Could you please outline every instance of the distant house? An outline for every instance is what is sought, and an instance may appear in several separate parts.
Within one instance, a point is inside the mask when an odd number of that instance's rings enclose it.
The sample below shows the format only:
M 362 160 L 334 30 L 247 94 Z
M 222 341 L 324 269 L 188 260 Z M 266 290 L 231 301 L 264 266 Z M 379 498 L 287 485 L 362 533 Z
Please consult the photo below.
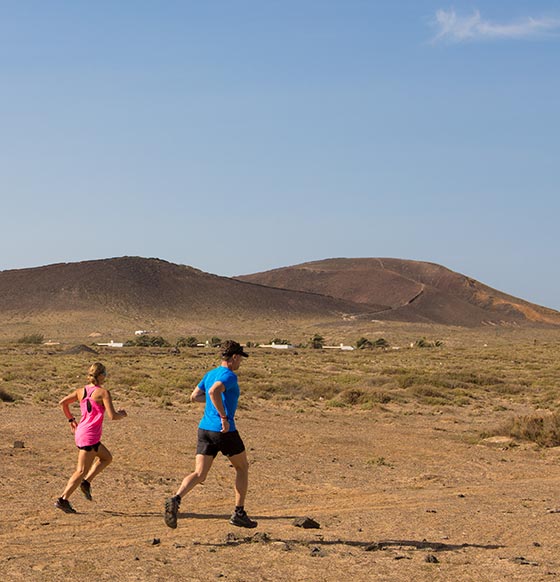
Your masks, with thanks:
M 323 349 L 336 349 L 344 351 L 353 351 L 355 348 L 352 346 L 348 346 L 341 343 L 337 346 L 323 346 Z
M 268 344 L 259 344 L 258 348 L 259 347 L 267 348 L 280 349 L 293 349 L 294 347 L 293 345 L 289 344 L 277 344 L 273 342 L 274 343 Z
M 110 342 L 106 343 L 98 343 L 95 345 L 102 346 L 116 348 L 121 348 L 125 345 L 124 344 L 123 342 L 114 342 L 112 339 Z

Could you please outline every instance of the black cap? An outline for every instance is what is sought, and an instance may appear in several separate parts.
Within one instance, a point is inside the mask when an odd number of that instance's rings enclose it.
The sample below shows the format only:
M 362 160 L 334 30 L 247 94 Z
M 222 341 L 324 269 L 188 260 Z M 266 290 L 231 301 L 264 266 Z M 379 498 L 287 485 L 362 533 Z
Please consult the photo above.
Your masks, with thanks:
M 221 355 L 224 360 L 226 360 L 230 358 L 234 355 L 238 354 L 244 357 L 248 357 L 248 354 L 244 351 L 242 346 L 237 342 L 233 340 L 225 340 L 221 345 Z

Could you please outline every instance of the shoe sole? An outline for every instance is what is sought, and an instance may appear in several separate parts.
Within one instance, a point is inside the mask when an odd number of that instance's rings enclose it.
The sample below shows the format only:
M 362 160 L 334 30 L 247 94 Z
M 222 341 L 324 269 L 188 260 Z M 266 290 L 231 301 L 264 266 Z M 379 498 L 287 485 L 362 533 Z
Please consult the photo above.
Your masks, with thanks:
M 164 518 L 165 524 L 169 527 L 173 529 L 177 529 L 177 511 L 173 511 L 173 502 L 170 500 L 166 500 L 165 505 L 165 511 Z
M 258 524 L 257 522 L 253 522 L 252 524 L 244 524 L 236 522 L 235 521 L 230 519 L 229 523 L 232 525 L 239 527 L 250 529 L 256 528 Z

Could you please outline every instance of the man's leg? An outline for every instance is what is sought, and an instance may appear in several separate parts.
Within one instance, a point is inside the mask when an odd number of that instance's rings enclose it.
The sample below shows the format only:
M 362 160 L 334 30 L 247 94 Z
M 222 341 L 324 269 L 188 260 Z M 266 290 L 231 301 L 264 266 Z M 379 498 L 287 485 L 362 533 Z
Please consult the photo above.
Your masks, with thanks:
M 165 512 L 164 519 L 167 526 L 173 529 L 177 527 L 177 514 L 182 497 L 197 485 L 204 482 L 215 458 L 210 455 L 197 454 L 195 458 L 195 469 L 192 473 L 185 477 L 175 496 L 167 499 L 165 503 Z
M 236 470 L 235 489 L 235 502 L 236 506 L 244 506 L 246 496 L 248 488 L 248 461 L 246 451 L 229 457 L 229 460 L 235 469 Z
M 176 494 L 181 498 L 198 484 L 202 484 L 205 480 L 214 460 L 213 456 L 197 454 L 195 458 L 195 470 L 184 479 Z
M 253 528 L 257 526 L 257 522 L 249 518 L 244 508 L 245 500 L 248 488 L 248 461 L 246 451 L 228 458 L 236 471 L 235 488 L 235 495 L 236 505 L 234 513 L 230 519 L 230 523 L 240 527 Z

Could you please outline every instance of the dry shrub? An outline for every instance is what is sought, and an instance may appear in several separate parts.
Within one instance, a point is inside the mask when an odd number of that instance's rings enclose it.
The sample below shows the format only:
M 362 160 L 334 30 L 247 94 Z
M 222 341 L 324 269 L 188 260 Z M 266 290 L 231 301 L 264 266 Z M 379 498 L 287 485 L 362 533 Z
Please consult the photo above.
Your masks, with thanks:
M 449 404 L 449 397 L 443 390 L 427 385 L 417 385 L 410 388 L 409 392 L 414 396 L 422 403 L 432 405 L 436 405 Z
M 391 401 L 391 396 L 387 393 L 381 390 L 366 388 L 349 388 L 339 393 L 338 400 L 344 404 L 351 405 L 374 403 L 378 404 L 379 403 L 383 404 Z
M 533 442 L 546 447 L 560 446 L 560 413 L 541 414 L 543 413 L 515 417 L 511 418 L 506 424 L 495 432 L 495 434 L 504 434 L 516 438 Z

